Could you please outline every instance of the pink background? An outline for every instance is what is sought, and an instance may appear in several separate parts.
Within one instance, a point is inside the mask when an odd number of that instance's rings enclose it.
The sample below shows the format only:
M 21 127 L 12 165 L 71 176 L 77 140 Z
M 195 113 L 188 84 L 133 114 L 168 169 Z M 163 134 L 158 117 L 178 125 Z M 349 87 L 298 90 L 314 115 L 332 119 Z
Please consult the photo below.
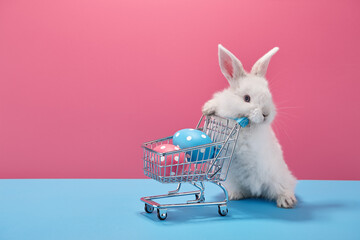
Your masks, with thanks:
M 195 126 L 200 116 L 201 105 L 216 91 L 223 89 L 228 84 L 219 69 L 217 59 L 217 44 L 221 43 L 236 55 L 248 71 L 254 62 L 274 46 L 280 46 L 280 51 L 272 58 L 267 76 L 276 102 L 279 107 L 279 114 L 274 126 L 284 150 L 287 164 L 299 179 L 360 179 L 359 139 L 360 109 L 360 57 L 360 6 L 359 1 L 284 1 L 280 0 L 218 1 L 213 0 L 193 1 L 100 0 L 96 1 L 82 0 L 41 1 L 41 0 L 0 1 L 0 178 L 143 178 L 141 142 L 171 135 L 178 129 Z

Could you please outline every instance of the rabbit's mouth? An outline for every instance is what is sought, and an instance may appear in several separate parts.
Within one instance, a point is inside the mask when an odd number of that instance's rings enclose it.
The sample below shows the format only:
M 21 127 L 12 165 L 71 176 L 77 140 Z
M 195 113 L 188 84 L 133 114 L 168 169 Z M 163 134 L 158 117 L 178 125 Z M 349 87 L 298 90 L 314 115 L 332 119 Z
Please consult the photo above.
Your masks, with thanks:
M 269 118 L 269 115 L 271 114 L 262 114 L 263 116 L 263 120 L 264 118 L 263 122 L 267 122 Z
M 257 109 L 253 109 L 247 117 L 249 118 L 250 122 L 254 123 L 255 124 L 266 124 L 270 122 L 271 122 L 271 114 L 269 113 L 263 113 L 260 109 L 256 108 Z

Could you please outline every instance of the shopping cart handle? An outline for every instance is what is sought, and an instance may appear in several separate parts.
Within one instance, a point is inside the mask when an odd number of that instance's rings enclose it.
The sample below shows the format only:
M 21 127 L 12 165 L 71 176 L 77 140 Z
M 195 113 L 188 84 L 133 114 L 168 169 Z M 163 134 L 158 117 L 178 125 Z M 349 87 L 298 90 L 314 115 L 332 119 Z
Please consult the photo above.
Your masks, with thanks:
M 241 117 L 243 118 L 238 118 L 234 119 L 242 128 L 246 127 L 249 123 L 249 119 L 246 117 Z

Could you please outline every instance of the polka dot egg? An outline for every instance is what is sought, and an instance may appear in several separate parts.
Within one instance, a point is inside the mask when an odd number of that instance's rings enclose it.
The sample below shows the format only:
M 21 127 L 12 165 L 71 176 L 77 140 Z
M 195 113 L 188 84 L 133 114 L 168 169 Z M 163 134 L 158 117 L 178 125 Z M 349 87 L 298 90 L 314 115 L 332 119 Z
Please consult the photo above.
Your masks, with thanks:
M 183 149 L 191 147 L 195 147 L 201 145 L 212 143 L 211 139 L 208 135 L 201 131 L 193 129 L 182 129 L 174 134 L 173 139 L 173 144 Z M 187 160 L 194 162 L 195 161 L 199 161 L 206 160 L 213 157 L 214 153 L 214 147 L 208 147 L 206 148 L 202 148 L 199 150 L 195 150 L 187 152 Z
M 155 155 L 150 159 L 153 161 L 157 164 L 161 166 L 157 168 L 154 169 L 156 170 L 160 176 L 170 177 L 169 176 L 181 175 L 183 171 L 183 168 L 185 160 L 185 154 L 183 153 L 180 153 L 176 154 L 170 154 L 165 156 L 161 156 Z M 161 144 L 163 145 L 156 146 L 153 150 L 160 153 L 164 153 L 174 151 L 180 150 L 180 148 L 179 147 L 172 144 Z

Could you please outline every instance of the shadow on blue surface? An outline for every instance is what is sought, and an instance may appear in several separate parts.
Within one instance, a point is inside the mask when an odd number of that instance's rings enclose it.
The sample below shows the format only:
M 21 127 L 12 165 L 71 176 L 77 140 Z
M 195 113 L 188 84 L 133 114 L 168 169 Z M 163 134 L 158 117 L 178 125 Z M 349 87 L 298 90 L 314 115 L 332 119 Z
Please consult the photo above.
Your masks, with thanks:
M 330 204 L 329 202 L 312 204 L 304 202 L 301 198 L 298 197 L 298 205 L 293 209 L 283 209 L 276 207 L 276 203 L 262 199 L 247 199 L 235 201 L 230 201 L 228 205 L 229 209 L 228 215 L 222 218 L 217 212 L 217 206 L 181 208 L 168 209 L 168 218 L 164 221 L 160 221 L 168 224 L 176 224 L 194 222 L 230 221 L 239 220 L 258 220 L 265 219 L 277 221 L 291 221 L 296 222 L 305 221 L 320 220 L 318 218 L 326 217 L 326 212 L 342 211 L 350 207 L 336 202 Z M 139 213 L 153 222 L 160 222 L 156 215 L 156 210 L 154 213 L 150 214 L 143 212 Z

